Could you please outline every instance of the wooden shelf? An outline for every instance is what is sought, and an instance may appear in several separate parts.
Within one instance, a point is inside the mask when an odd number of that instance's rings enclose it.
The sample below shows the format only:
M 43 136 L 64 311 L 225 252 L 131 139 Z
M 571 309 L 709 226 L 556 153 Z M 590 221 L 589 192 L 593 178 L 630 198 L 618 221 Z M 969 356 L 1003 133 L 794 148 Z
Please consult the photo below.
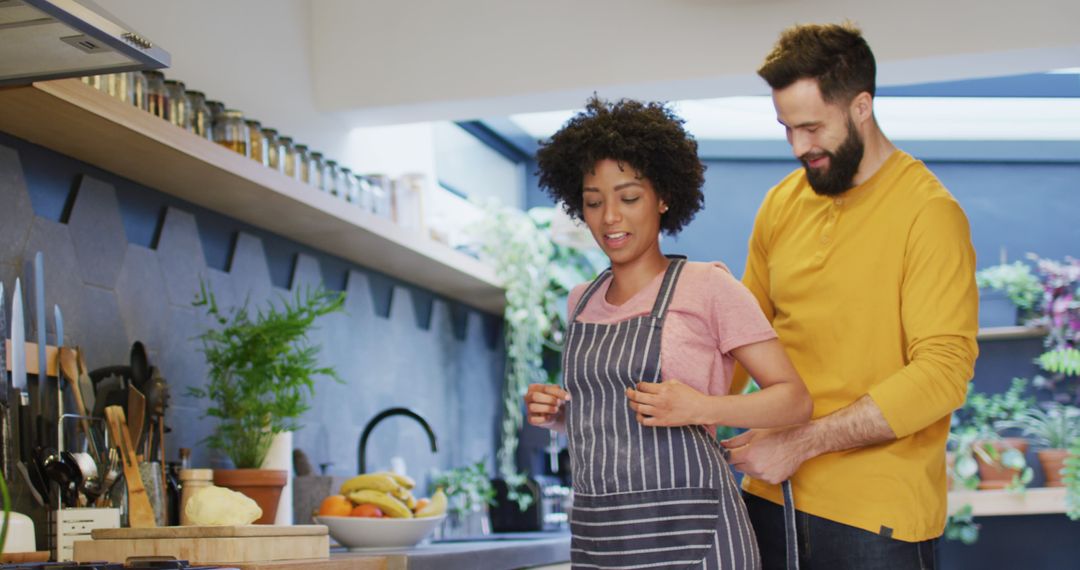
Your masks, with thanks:
M 1014 326 L 1002 327 L 980 328 L 977 336 L 977 340 L 1006 340 L 1017 339 L 1040 338 L 1046 335 L 1048 331 L 1042 327 Z
M 1022 492 L 999 490 L 963 491 L 951 491 L 948 495 L 948 510 L 950 514 L 967 504 L 972 505 L 974 516 L 1001 516 L 1047 514 L 1065 513 L 1065 487 L 1040 487 L 1027 489 Z
M 492 267 L 432 239 L 405 231 L 397 225 L 264 166 L 89 87 L 75 78 L 0 89 L 0 131 L 68 155 L 142 184 L 358 264 L 363 265 L 487 311 L 501 313 L 505 295 Z

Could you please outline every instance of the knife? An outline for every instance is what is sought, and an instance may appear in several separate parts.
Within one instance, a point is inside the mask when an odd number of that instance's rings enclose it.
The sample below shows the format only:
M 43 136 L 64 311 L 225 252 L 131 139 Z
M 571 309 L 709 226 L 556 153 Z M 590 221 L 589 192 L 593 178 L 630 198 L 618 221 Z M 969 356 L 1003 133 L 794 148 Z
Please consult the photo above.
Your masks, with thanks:
M 57 355 L 57 413 L 58 423 L 61 422 L 64 414 L 62 387 L 63 383 L 61 377 L 62 375 L 60 359 L 62 354 L 63 338 L 63 320 L 61 311 L 58 305 L 54 305 L 54 319 L 56 335 Z M 61 450 L 65 450 L 64 439 L 64 433 L 62 424 L 60 423 L 57 436 L 57 449 Z M 83 414 L 80 410 L 79 415 Z
M 11 442 L 11 433 L 12 427 L 10 419 L 10 411 L 8 407 L 8 395 L 9 391 L 6 373 L 6 349 L 0 351 L 0 385 L 0 408 L 3 433 L 2 446 L 3 461 L 0 467 L 5 481 L 11 481 L 10 467 L 12 447 Z M 0 331 L 6 330 L 5 296 L 3 283 L 0 281 Z M 0 342 L 7 339 L 0 332 Z
M 35 499 L 44 507 L 48 501 L 48 494 L 46 486 L 33 456 L 33 425 L 27 389 L 27 380 L 25 364 L 25 332 L 23 320 L 23 301 L 20 281 L 17 277 L 12 304 L 11 360 L 12 376 L 12 386 L 17 392 L 19 447 L 20 460 L 16 466 L 25 479 Z
M 43 252 L 39 251 L 35 253 L 34 266 L 35 307 L 36 311 L 38 352 L 37 399 L 34 413 L 38 414 L 38 445 L 47 446 L 45 398 L 48 381 L 47 367 L 46 317 L 45 313 Z
M 12 353 L 11 361 L 12 377 L 12 388 L 17 391 L 18 400 L 17 405 L 24 406 L 29 404 L 26 382 L 25 355 L 25 332 L 23 326 L 23 308 L 21 286 L 20 281 L 17 277 L 12 304 L 12 331 L 11 335 Z
M 0 351 L 0 376 L 3 380 L 3 385 L 0 389 L 0 402 L 6 409 L 9 399 L 9 392 L 6 373 L 7 371 L 6 348 Z M 5 293 L 3 282 L 0 282 L 0 331 L 6 330 Z M 7 340 L 1 332 L 0 332 L 0 340 Z

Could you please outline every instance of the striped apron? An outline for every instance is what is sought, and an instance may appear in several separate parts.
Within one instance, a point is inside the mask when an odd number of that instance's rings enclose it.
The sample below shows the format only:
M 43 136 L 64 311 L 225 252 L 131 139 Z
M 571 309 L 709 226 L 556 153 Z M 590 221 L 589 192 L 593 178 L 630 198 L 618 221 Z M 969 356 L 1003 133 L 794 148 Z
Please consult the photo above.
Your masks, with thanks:
M 640 381 L 659 382 L 661 369 L 661 330 L 685 258 L 672 259 L 650 314 L 610 324 L 582 323 L 576 320 L 591 297 L 612 274 L 606 270 L 588 287 L 572 313 L 564 353 L 563 369 L 566 388 L 572 396 L 567 405 L 566 427 L 569 440 L 574 496 L 571 518 L 571 560 L 573 568 L 635 569 L 639 568 L 756 569 L 761 567 L 757 544 L 740 492 L 714 434 L 705 426 L 647 427 L 639 424 L 624 392 Z

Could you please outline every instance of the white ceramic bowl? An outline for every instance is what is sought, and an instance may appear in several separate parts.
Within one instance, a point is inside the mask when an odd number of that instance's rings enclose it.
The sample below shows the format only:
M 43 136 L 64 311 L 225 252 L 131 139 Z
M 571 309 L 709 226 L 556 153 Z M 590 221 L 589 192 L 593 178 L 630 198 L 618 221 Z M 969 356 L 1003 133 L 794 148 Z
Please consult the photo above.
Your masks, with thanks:
M 385 517 L 381 518 L 359 517 L 316 516 L 317 523 L 327 525 L 330 536 L 341 545 L 351 549 L 392 548 L 412 547 L 422 541 L 445 519 L 445 515 L 435 517 L 403 519 Z

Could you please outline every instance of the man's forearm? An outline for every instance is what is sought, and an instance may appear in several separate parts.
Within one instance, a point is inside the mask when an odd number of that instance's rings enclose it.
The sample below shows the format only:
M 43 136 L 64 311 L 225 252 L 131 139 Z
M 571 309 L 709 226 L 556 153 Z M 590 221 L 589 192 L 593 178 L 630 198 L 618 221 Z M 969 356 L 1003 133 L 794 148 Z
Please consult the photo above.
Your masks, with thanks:
M 795 429 L 795 437 L 801 441 L 806 460 L 827 453 L 863 447 L 895 439 L 896 437 L 877 405 L 870 396 L 864 395 L 857 401 L 826 416 L 821 417 Z

